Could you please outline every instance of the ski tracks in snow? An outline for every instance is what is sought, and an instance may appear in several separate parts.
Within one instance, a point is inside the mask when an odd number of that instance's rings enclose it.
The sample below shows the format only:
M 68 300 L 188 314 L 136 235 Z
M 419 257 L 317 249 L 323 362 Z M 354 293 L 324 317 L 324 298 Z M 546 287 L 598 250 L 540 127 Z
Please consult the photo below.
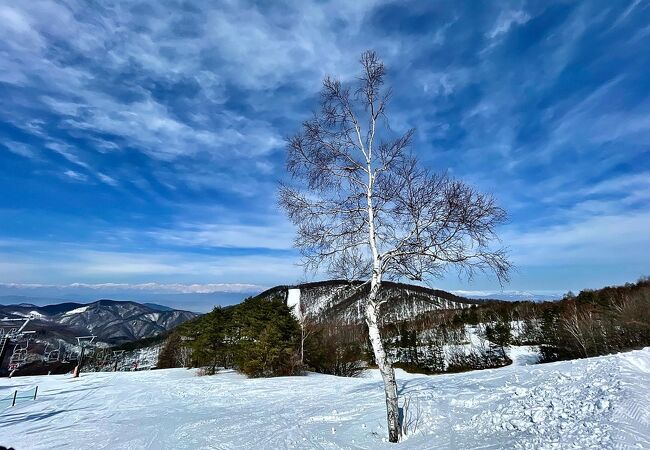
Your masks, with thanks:
M 640 448 L 645 449 L 650 449 L 650 358 L 646 357 L 640 352 L 632 352 L 620 355 L 621 362 L 619 367 L 621 380 L 622 395 L 618 403 L 614 405 L 614 410 L 612 416 L 616 449 Z
M 154 448 L 239 449 L 365 449 L 395 448 L 387 442 L 383 390 L 379 375 L 372 370 L 358 380 L 317 374 L 269 379 L 249 379 L 228 371 L 213 376 L 197 377 L 192 370 L 172 369 L 147 372 L 107 374 L 84 374 L 76 381 L 66 376 L 30 377 L 0 380 L 0 386 L 10 388 L 16 385 L 39 384 L 39 399 L 0 413 L 0 433 L 2 444 L 22 448 L 110 448 L 131 449 Z M 396 372 L 401 399 L 410 397 L 412 407 L 418 404 L 421 410 L 418 430 L 406 437 L 403 449 L 493 449 L 508 448 L 529 449 L 590 448 L 607 449 L 650 448 L 650 406 L 647 393 L 650 388 L 650 349 L 617 355 L 531 366 L 516 366 L 457 374 L 426 376 Z

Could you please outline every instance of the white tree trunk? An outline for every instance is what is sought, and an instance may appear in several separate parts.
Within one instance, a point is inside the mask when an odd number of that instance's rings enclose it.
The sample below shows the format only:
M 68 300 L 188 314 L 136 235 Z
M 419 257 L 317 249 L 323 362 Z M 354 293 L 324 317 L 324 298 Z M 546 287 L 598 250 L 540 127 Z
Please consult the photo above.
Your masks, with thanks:
M 381 280 L 374 276 L 371 282 L 371 287 L 365 313 L 366 322 L 368 326 L 370 341 L 373 349 L 375 360 L 379 368 L 384 384 L 387 412 L 387 420 L 390 442 L 398 442 L 399 436 L 399 418 L 397 388 L 394 369 L 390 360 L 386 355 L 379 331 L 378 319 L 377 303 Z
M 306 337 L 304 325 L 304 323 L 300 323 L 301 329 L 301 344 L 300 357 L 300 361 L 301 365 L 304 365 L 304 345 Z

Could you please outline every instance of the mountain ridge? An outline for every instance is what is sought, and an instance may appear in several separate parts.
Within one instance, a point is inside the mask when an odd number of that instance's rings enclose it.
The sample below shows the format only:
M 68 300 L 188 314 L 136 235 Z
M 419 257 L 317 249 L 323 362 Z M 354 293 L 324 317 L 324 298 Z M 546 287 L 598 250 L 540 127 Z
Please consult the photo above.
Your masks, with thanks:
M 289 302 L 289 290 L 300 290 L 300 301 L 299 306 L 292 305 L 301 310 L 298 314 L 316 321 L 326 320 L 351 324 L 363 321 L 363 300 L 369 288 L 368 284 L 360 281 L 336 280 L 328 280 L 290 285 L 280 285 L 266 290 L 253 297 L 272 299 L 280 297 Z M 384 301 L 382 316 L 385 321 L 400 321 L 415 317 L 420 314 L 432 311 L 446 309 L 465 309 L 475 305 L 497 300 L 472 299 L 458 296 L 449 292 L 418 285 L 387 281 L 382 283 L 382 288 L 380 292 L 380 301 Z
M 90 334 L 98 335 L 96 340 L 110 344 L 118 344 L 153 336 L 169 330 L 180 324 L 197 316 L 195 312 L 173 309 L 164 310 L 158 305 L 147 305 L 137 302 L 106 299 L 101 299 L 88 303 L 67 302 L 42 306 L 27 304 L 20 304 L 0 305 L 0 318 L 22 318 L 32 317 L 31 329 L 38 329 L 42 334 L 46 335 L 56 329 L 56 337 L 69 341 L 81 331 Z

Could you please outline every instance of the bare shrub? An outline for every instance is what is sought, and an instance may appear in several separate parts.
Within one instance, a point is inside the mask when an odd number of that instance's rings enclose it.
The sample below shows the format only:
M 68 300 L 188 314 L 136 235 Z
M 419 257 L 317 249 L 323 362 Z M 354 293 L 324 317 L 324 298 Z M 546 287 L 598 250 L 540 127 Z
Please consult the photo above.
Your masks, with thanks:
M 414 397 L 411 395 L 403 396 L 402 405 L 399 410 L 400 428 L 400 436 L 403 436 L 416 433 L 421 419 L 422 413 L 419 397 Z

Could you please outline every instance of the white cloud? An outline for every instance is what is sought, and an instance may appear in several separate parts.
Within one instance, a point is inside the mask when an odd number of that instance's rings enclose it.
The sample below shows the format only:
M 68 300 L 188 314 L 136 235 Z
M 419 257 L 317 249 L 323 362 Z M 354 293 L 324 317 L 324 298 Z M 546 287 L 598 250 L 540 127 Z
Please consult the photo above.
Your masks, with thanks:
M 15 241 L 0 242 L 0 268 L 3 278 L 0 282 L 29 283 L 43 284 L 74 283 L 103 284 L 108 283 L 148 285 L 142 280 L 155 280 L 155 283 L 174 285 L 247 285 L 251 284 L 264 286 L 295 282 L 303 271 L 295 265 L 296 259 L 293 255 L 245 255 L 219 255 L 152 250 L 132 251 L 120 251 L 107 248 L 97 250 L 98 244 L 83 244 L 68 242 Z M 12 261 L 5 264 L 1 261 Z
M 161 294 L 178 293 L 182 294 L 197 293 L 201 294 L 214 293 L 234 293 L 251 292 L 264 290 L 267 287 L 254 284 L 230 283 L 194 284 L 172 283 L 97 283 L 93 284 L 85 283 L 55 284 L 23 283 L 0 283 L 0 287 L 8 289 L 25 290 L 36 290 L 53 289 L 70 292 L 82 290 L 109 291 L 113 292 L 126 291 L 140 291 Z
M 119 183 L 113 178 L 103 173 L 99 172 L 98 171 L 97 175 L 100 180 L 104 183 L 114 187 L 118 185 Z
M 183 18 L 196 21 L 192 30 L 200 34 L 194 37 L 179 36 L 176 22 L 170 21 L 167 7 L 161 4 L 151 7 L 146 14 L 127 3 L 119 2 L 112 8 L 99 8 L 91 14 L 83 2 L 68 2 L 65 6 L 35 1 L 18 3 L 0 11 L 14 34 L 3 37 L 7 52 L 0 52 L 1 66 L 14 73 L 15 84 L 28 84 L 50 91 L 40 99 L 51 110 L 68 117 L 62 125 L 74 129 L 114 134 L 134 143 L 150 156 L 167 160 L 201 151 L 217 150 L 222 157 L 235 150 L 238 157 L 257 157 L 282 144 L 281 137 L 268 122 L 225 113 L 212 105 L 209 116 L 219 116 L 220 125 L 191 123 L 176 116 L 150 94 L 146 83 L 132 79 L 128 85 L 140 98 L 135 101 L 119 99 L 101 87 L 99 79 L 110 75 L 97 68 L 110 69 L 114 73 L 139 71 L 144 75 L 153 74 L 161 80 L 172 82 L 184 78 L 200 83 L 202 95 L 223 102 L 223 84 L 227 82 L 261 91 L 291 81 L 296 87 L 309 84 L 311 94 L 326 72 L 352 72 L 359 50 L 346 46 L 341 49 L 337 42 L 345 35 L 346 28 L 331 26 L 333 18 L 342 18 L 350 30 L 358 29 L 371 3 L 298 4 L 288 13 L 296 16 L 291 19 L 269 16 L 254 6 L 242 15 L 241 5 L 224 4 L 218 7 L 197 6 L 203 9 L 196 15 L 185 14 Z M 49 49 L 50 44 L 62 45 L 92 62 L 83 66 L 65 62 Z M 15 41 L 24 42 L 18 49 L 8 45 Z M 23 35 L 21 40 L 16 39 L 15 32 Z
M 561 114 L 554 114 L 552 133 L 549 147 L 556 150 L 565 144 L 582 143 L 588 149 L 590 144 L 600 144 L 610 142 L 644 145 L 650 138 L 650 119 L 648 113 L 650 102 L 642 102 L 634 108 L 616 108 L 618 98 L 622 93 L 621 86 L 624 76 L 617 76 L 581 98 L 570 97 L 558 106 L 557 110 Z
M 626 214 L 595 216 L 584 216 L 567 223 L 550 226 L 530 232 L 522 231 L 508 231 L 503 234 L 503 240 L 512 250 L 515 263 L 522 266 L 557 266 L 565 264 L 580 264 L 586 266 L 594 265 L 631 264 L 646 265 L 650 262 L 647 251 L 650 247 L 650 212 L 631 212 Z
M 213 224 L 184 224 L 174 229 L 164 229 L 152 231 L 147 234 L 162 243 L 188 247 L 220 247 L 243 248 L 261 248 L 281 250 L 286 250 L 292 247 L 294 232 L 293 228 L 286 222 L 265 225 L 221 224 L 217 223 Z
M 422 71 L 417 78 L 422 85 L 425 93 L 432 93 L 441 96 L 449 96 L 468 83 L 471 79 L 471 74 L 469 70 L 464 68 L 451 68 L 443 72 L 429 71 Z
M 8 148 L 10 152 L 30 159 L 36 159 L 37 155 L 33 148 L 23 143 L 11 141 L 7 141 L 2 143 Z
M 76 181 L 80 181 L 82 182 L 87 180 L 87 176 L 78 172 L 71 170 L 65 170 L 64 175 Z
M 75 149 L 71 146 L 62 142 L 54 141 L 48 141 L 45 146 L 49 149 L 60 155 L 68 161 L 74 164 L 89 170 L 90 166 L 86 163 L 79 159 L 79 157 L 74 153 Z
M 530 20 L 530 16 L 525 11 L 519 10 L 514 11 L 512 10 L 508 10 L 500 13 L 494 26 L 487 34 L 488 38 L 493 39 L 498 36 L 506 33 L 514 26 L 523 24 Z

